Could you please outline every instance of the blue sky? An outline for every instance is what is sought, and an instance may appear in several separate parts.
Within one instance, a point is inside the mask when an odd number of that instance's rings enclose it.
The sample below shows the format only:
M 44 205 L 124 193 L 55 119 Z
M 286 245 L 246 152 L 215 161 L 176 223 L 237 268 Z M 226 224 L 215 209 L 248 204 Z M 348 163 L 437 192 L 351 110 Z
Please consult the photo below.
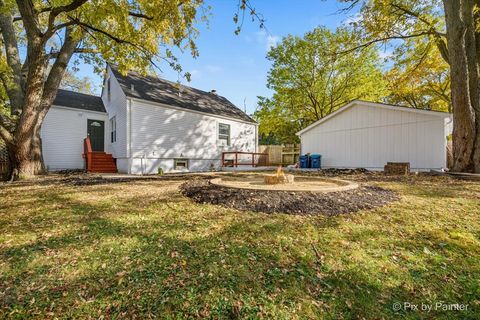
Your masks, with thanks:
M 338 12 L 343 5 L 334 0 L 251 0 L 252 5 L 265 16 L 268 32 L 259 29 L 257 22 L 253 22 L 246 16 L 242 31 L 238 36 L 234 34 L 235 27 L 233 16 L 236 11 L 237 0 L 205 0 L 212 8 L 208 28 L 206 24 L 199 24 L 200 35 L 196 42 L 201 55 L 193 60 L 188 52 L 177 56 L 184 70 L 193 74 L 190 84 L 184 79 L 179 79 L 184 84 L 208 91 L 214 89 L 242 109 L 246 106 L 247 113 L 254 113 L 258 96 L 271 96 L 271 92 L 266 87 L 267 74 L 271 64 L 266 58 L 266 54 L 270 45 L 274 44 L 287 34 L 301 35 L 319 25 L 335 28 L 349 17 Z M 91 67 L 82 66 L 79 76 L 91 76 L 100 92 L 101 79 L 92 73 Z M 174 81 L 179 80 L 178 75 L 166 65 L 161 65 L 163 73 L 161 77 Z

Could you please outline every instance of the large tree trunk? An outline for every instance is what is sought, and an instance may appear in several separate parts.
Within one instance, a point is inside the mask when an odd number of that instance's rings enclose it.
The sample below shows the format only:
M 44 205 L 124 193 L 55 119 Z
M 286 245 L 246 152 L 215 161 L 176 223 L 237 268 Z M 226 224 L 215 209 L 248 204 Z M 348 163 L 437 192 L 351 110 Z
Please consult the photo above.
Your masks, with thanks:
M 42 162 L 41 151 L 39 147 L 39 133 L 37 129 L 39 120 L 39 114 L 42 104 L 45 78 L 46 74 L 47 58 L 43 49 L 40 39 L 35 39 L 35 45 L 30 47 L 28 51 L 29 68 L 25 95 L 22 108 L 22 112 L 16 129 L 14 133 L 14 156 L 13 169 L 19 178 L 28 178 L 43 173 L 44 166 Z
M 31 38 L 29 44 L 34 43 L 29 47 L 27 59 L 29 63 L 27 80 L 25 93 L 19 121 L 13 136 L 12 150 L 13 158 L 12 162 L 14 178 L 28 178 L 36 175 L 45 173 L 45 168 L 42 153 L 42 145 L 40 133 L 43 121 L 55 97 L 66 68 L 79 42 L 79 38 L 73 38 L 67 28 L 66 30 L 64 43 L 55 61 L 47 75 L 47 66 L 48 58 L 41 43 L 42 40 L 34 37 Z
M 41 139 L 39 130 L 28 130 L 28 134 L 23 136 L 23 140 L 17 140 L 15 145 L 10 148 L 10 156 L 12 169 L 11 170 L 11 176 L 15 179 L 19 178 L 22 179 L 28 178 L 37 175 L 42 174 L 46 172 L 43 160 Z
M 478 139 L 479 131 L 477 120 L 475 116 L 476 110 L 480 109 L 480 97 L 478 61 L 478 57 L 476 47 L 476 38 L 475 25 L 473 17 L 473 0 L 444 0 L 445 15 L 446 19 L 448 46 L 451 77 L 451 86 L 452 102 L 454 114 L 453 123 L 453 151 L 454 161 L 452 171 L 475 171 L 480 172 L 480 165 L 475 163 L 475 159 L 480 151 Z

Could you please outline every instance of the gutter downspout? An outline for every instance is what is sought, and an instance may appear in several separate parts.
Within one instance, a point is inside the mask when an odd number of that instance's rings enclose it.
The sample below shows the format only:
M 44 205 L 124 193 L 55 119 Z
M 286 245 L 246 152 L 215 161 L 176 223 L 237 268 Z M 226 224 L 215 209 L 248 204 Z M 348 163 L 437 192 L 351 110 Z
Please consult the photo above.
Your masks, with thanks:
M 445 121 L 444 122 L 444 147 L 445 153 L 444 151 L 445 156 L 444 163 L 444 167 L 448 169 L 448 136 L 452 134 L 453 134 L 453 115 L 452 115 L 447 118 L 449 120 Z M 448 130 L 451 125 L 452 125 L 452 130 L 451 132 Z M 452 149 L 452 153 L 453 155 L 453 151 Z
M 255 127 L 255 147 L 254 152 L 257 153 L 258 151 L 258 142 L 259 144 L 258 137 L 258 124 L 256 124 Z
M 131 130 L 132 132 L 131 125 L 131 103 L 132 103 L 131 99 L 127 99 L 126 111 L 127 133 L 127 157 L 128 171 L 128 175 L 132 173 L 131 165 L 132 167 L 131 150 Z

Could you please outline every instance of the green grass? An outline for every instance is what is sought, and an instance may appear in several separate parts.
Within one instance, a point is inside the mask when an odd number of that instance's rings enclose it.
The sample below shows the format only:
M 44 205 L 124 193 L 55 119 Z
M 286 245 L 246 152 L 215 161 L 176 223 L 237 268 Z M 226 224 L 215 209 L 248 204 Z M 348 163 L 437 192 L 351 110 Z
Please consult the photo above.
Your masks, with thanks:
M 480 309 L 480 184 L 443 178 L 415 177 L 401 181 L 377 183 L 398 191 L 403 199 L 384 208 L 335 217 L 313 216 L 309 217 L 236 211 L 215 206 L 194 204 L 180 194 L 177 188 L 181 181 L 160 180 L 89 186 L 76 186 L 47 181 L 31 182 L 0 186 L 0 318 L 153 318 L 256 318 L 289 319 L 412 318 L 479 319 Z M 469 305 L 466 311 L 433 311 L 393 310 L 394 302 L 432 305 L 439 301 Z

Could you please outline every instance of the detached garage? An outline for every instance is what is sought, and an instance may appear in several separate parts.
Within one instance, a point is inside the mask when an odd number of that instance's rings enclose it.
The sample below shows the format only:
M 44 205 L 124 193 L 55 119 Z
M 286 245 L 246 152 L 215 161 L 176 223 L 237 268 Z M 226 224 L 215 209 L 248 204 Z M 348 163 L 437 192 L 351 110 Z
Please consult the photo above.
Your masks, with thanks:
M 446 168 L 447 135 L 451 134 L 452 122 L 452 115 L 447 113 L 355 100 L 297 133 L 301 141 L 301 154 L 313 153 L 322 155 L 322 168 L 364 168 L 372 170 L 383 170 L 384 165 L 388 162 L 409 162 L 412 170 L 417 171 Z

